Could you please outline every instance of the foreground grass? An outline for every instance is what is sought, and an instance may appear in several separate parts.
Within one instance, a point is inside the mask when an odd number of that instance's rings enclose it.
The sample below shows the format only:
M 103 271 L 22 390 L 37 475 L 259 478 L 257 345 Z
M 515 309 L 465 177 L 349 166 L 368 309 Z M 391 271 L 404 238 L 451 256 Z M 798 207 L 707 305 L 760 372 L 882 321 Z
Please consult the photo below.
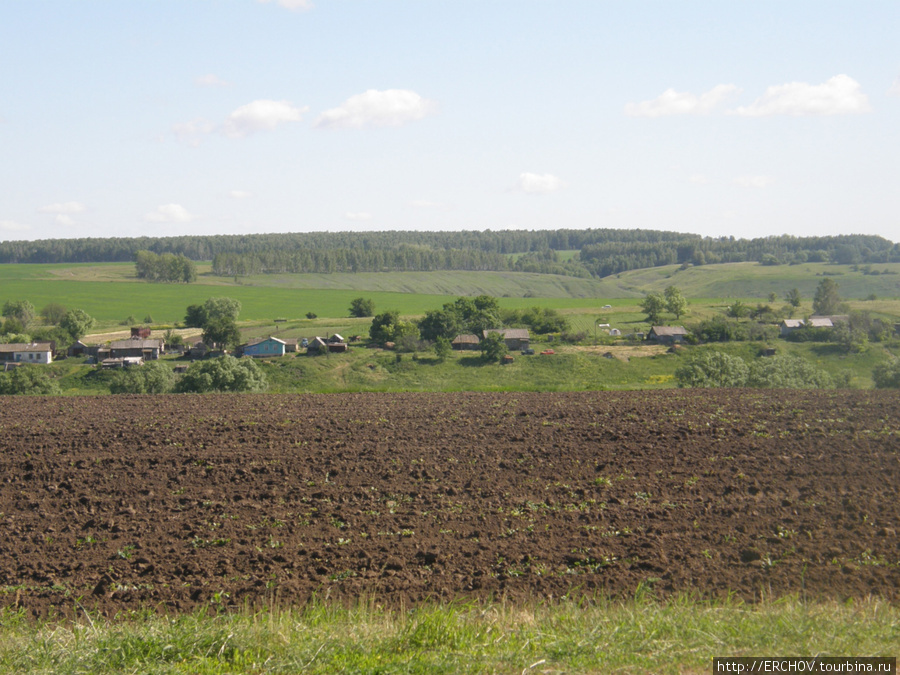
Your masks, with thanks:
M 168 617 L 144 615 L 108 621 L 85 616 L 77 622 L 29 624 L 20 615 L 8 612 L 0 617 L 0 670 L 11 673 L 340 673 L 601 673 L 709 673 L 714 656 L 894 656 L 900 649 L 900 608 L 875 600 L 846 603 L 806 603 L 793 598 L 747 606 L 735 601 L 703 602 L 681 598 L 666 603 L 639 599 L 624 603 L 601 602 L 582 605 L 566 602 L 553 605 L 457 604 L 406 611 L 387 611 L 370 604 L 349 609 L 317 603 L 304 610 L 274 610 L 209 617 L 198 613 Z

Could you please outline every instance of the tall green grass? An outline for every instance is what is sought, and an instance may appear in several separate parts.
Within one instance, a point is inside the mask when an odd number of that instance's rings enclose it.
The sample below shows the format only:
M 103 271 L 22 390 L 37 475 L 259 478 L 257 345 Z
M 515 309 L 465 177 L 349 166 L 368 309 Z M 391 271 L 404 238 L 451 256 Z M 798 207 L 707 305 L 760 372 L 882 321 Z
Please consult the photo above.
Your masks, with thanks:
M 171 616 L 139 614 L 108 620 L 81 614 L 77 620 L 31 624 L 12 611 L 3 615 L 0 630 L 0 668 L 6 673 L 125 673 L 218 675 L 222 674 L 297 673 L 659 673 L 710 672 L 713 657 L 756 656 L 892 656 L 900 649 L 900 608 L 873 599 L 849 603 L 804 602 L 791 598 L 748 606 L 736 601 L 703 601 L 683 597 L 665 602 L 640 597 L 630 602 L 558 602 L 551 604 L 459 603 L 406 610 L 382 610 L 374 601 L 345 608 L 336 604 L 315 602 L 303 610 L 269 610 L 210 616 L 203 612 Z

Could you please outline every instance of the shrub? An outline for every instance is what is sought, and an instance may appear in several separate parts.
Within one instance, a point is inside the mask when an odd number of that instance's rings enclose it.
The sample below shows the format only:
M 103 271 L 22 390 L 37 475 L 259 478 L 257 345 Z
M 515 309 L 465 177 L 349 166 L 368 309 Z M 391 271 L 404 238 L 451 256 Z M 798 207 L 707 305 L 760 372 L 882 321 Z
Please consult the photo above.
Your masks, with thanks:
M 752 387 L 767 388 L 787 388 L 796 389 L 829 388 L 834 387 L 834 382 L 829 374 L 800 357 L 791 355 L 783 355 L 757 360 L 750 365 L 747 385 Z
M 692 356 L 689 362 L 675 371 L 675 376 L 680 387 L 740 387 L 746 384 L 750 370 L 742 358 L 710 350 Z
M 265 375 L 256 363 L 250 358 L 239 359 L 226 355 L 218 358 L 192 364 L 176 384 L 175 391 L 181 393 L 193 392 L 197 393 L 214 392 L 255 392 L 264 391 L 268 386 Z
M 175 376 L 172 370 L 160 362 L 151 362 L 142 366 L 125 369 L 116 373 L 110 383 L 110 391 L 114 394 L 128 393 L 133 394 L 161 394 L 170 391 L 175 381 Z
M 0 373 L 0 395 L 57 395 L 61 392 L 58 385 L 41 366 L 26 365 L 18 367 L 9 372 Z
M 873 378 L 876 388 L 882 389 L 887 388 L 900 388 L 900 359 L 896 358 L 892 358 L 891 360 L 880 363 L 873 369 Z

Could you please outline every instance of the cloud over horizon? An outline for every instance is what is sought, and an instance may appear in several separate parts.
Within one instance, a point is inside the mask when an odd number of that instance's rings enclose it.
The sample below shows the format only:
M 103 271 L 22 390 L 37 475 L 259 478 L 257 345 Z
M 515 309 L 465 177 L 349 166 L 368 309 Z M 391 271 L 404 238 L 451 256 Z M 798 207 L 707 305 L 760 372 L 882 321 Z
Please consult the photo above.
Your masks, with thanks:
M 565 185 L 563 181 L 557 177 L 551 174 L 538 174 L 525 172 L 520 175 L 516 186 L 518 190 L 528 194 L 532 194 L 536 195 L 553 193 L 563 188 Z
M 436 103 L 426 99 L 413 91 L 393 89 L 382 91 L 371 89 L 364 93 L 352 96 L 343 102 L 340 106 L 324 111 L 315 121 L 314 126 L 318 128 L 334 129 L 339 128 L 398 127 L 411 122 L 420 120 L 436 111 Z
M 740 93 L 741 89 L 732 84 L 721 84 L 698 96 L 688 92 L 678 92 L 673 89 L 669 89 L 655 99 L 636 103 L 628 103 L 625 107 L 625 114 L 634 117 L 657 117 L 675 115 L 701 115 L 708 114 L 712 109 L 732 96 Z
M 275 0 L 275 4 L 286 9 L 293 11 L 306 11 L 314 8 L 314 3 L 310 0 Z M 258 3 L 267 4 L 273 0 L 257 0 Z
M 270 131 L 282 124 L 302 121 L 302 115 L 308 111 L 309 107 L 297 108 L 287 101 L 279 101 L 264 99 L 260 99 L 240 107 L 233 111 L 224 122 L 223 129 L 226 136 L 233 138 L 244 137 L 258 131 Z
M 156 211 L 149 213 L 144 216 L 144 220 L 148 222 L 165 223 L 190 223 L 196 218 L 182 206 L 178 204 L 167 204 L 158 206 Z
M 736 177 L 733 182 L 737 185 L 747 188 L 763 189 L 771 185 L 774 181 L 772 177 L 763 175 L 747 175 Z
M 813 85 L 803 82 L 793 82 L 768 87 L 763 95 L 749 106 L 737 108 L 730 112 L 737 115 L 754 117 L 780 115 L 797 116 L 809 116 L 854 114 L 870 112 L 871 108 L 867 96 L 862 92 L 859 83 L 847 75 L 839 74 L 818 85 Z

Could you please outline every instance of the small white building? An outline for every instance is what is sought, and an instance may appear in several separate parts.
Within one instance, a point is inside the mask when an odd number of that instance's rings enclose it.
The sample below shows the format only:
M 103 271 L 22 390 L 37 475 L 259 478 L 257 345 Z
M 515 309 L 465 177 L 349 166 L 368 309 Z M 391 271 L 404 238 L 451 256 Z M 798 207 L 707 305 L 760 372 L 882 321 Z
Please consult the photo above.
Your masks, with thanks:
M 0 344 L 0 361 L 7 362 L 42 364 L 50 364 L 52 361 L 52 344 L 48 342 L 44 343 L 20 343 Z

